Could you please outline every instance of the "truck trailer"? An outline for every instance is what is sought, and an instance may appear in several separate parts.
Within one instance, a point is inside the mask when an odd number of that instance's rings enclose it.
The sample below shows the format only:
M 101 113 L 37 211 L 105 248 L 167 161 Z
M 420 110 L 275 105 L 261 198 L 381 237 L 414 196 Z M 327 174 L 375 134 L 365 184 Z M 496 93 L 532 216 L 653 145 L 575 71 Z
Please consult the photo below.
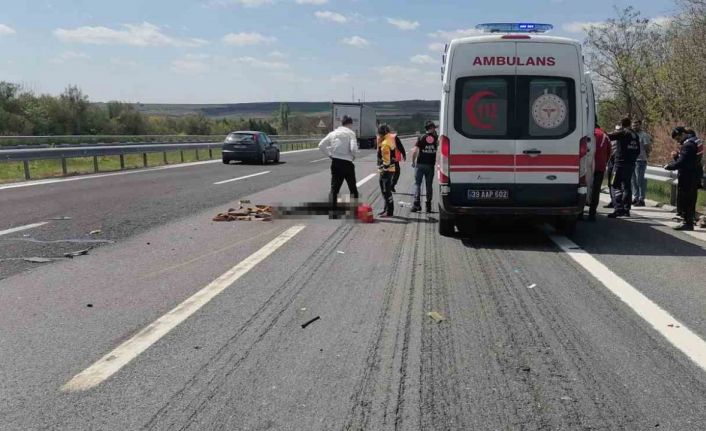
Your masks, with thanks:
M 377 122 L 377 115 L 375 109 L 366 105 L 358 103 L 343 103 L 333 102 L 332 107 L 333 129 L 340 127 L 343 116 L 350 116 L 353 120 L 352 128 L 355 132 L 359 143 L 360 148 L 375 148 L 376 144 Z

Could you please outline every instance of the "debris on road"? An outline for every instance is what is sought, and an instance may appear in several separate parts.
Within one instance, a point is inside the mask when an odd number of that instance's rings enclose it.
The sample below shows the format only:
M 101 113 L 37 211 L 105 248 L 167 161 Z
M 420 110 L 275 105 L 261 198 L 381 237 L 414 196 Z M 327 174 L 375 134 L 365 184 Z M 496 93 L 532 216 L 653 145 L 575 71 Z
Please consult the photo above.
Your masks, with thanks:
M 102 234 L 102 230 L 98 229 L 96 230 L 94 230 L 89 233 L 89 235 L 98 235 Z
M 399 204 L 401 207 L 410 208 L 412 207 L 412 204 L 408 202 L 400 201 L 399 200 Z
M 320 316 L 317 316 L 301 325 L 303 327 L 301 328 L 306 328 L 308 326 L 312 323 L 320 319 Z
M 58 217 L 51 218 L 48 220 L 55 221 L 72 220 L 72 217 L 65 216 L 62 216 Z
M 31 257 L 27 258 L 23 258 L 22 260 L 29 262 L 36 263 L 46 263 L 51 262 L 55 259 L 50 258 L 38 257 Z
M 86 307 L 91 308 L 93 307 L 93 304 L 90 303 L 86 305 Z
M 526 288 L 531 289 L 535 289 L 533 288 L 537 287 L 537 284 L 532 284 Z
M 427 316 L 434 320 L 437 323 L 441 323 L 441 322 L 446 320 L 446 318 L 441 314 L 435 311 L 433 311 L 428 313 L 427 312 Z
M 65 252 L 64 257 L 68 258 L 72 258 L 80 256 L 87 255 L 91 248 L 87 248 L 87 249 L 80 250 L 73 252 L 66 253 Z
M 272 221 L 272 207 L 267 205 L 242 206 L 247 201 L 241 201 L 241 206 L 237 209 L 231 208 L 226 212 L 217 214 L 213 219 L 213 221 L 221 222 L 222 221 Z
M 682 327 L 680 325 L 668 324 L 668 327 L 673 328 L 678 328 Z
M 337 251 L 338 254 L 345 254 L 345 252 L 338 250 L 340 251 Z

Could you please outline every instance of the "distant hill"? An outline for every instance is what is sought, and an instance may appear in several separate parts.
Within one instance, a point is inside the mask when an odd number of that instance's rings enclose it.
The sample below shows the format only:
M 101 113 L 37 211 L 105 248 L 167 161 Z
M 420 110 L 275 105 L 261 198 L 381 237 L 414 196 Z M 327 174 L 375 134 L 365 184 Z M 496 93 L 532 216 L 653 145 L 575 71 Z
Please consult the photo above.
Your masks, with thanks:
M 280 102 L 265 102 L 260 103 L 210 104 L 138 104 L 137 107 L 140 112 L 149 115 L 181 116 L 202 114 L 211 118 L 267 118 L 272 116 L 279 110 Z M 365 104 L 375 108 L 380 118 L 408 118 L 417 113 L 430 118 L 437 118 L 439 113 L 440 101 L 409 100 L 407 101 L 372 102 Z M 323 116 L 331 114 L 331 102 L 285 102 L 289 104 L 291 115 Z

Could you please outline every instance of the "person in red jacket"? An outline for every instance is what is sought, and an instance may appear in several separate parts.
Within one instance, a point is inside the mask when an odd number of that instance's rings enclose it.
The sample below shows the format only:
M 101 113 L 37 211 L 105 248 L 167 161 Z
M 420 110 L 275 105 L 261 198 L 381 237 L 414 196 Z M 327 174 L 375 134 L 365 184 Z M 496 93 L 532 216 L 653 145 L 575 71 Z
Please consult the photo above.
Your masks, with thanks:
M 590 221 L 596 221 L 596 211 L 599 201 L 600 193 L 607 165 L 611 155 L 611 141 L 596 122 L 594 133 L 596 145 L 595 151 L 593 180 L 588 219 Z

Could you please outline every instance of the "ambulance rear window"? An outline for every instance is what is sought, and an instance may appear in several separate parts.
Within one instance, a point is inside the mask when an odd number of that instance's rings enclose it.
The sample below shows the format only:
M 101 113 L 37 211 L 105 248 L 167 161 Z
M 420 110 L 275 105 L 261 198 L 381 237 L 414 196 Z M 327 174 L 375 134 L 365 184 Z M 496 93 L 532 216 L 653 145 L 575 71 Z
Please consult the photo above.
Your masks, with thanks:
M 506 77 L 482 76 L 484 77 L 472 77 L 459 79 L 456 86 L 455 127 L 458 132 L 469 138 L 483 138 L 500 139 L 508 136 L 508 110 L 511 104 L 509 88 L 512 88 L 510 78 Z
M 525 123 L 528 127 L 523 132 L 522 138 L 528 139 L 537 138 L 557 138 L 565 136 L 573 131 L 575 123 L 574 89 L 573 80 L 566 78 L 544 77 L 528 77 L 518 81 L 518 106 L 527 106 L 529 114 Z

